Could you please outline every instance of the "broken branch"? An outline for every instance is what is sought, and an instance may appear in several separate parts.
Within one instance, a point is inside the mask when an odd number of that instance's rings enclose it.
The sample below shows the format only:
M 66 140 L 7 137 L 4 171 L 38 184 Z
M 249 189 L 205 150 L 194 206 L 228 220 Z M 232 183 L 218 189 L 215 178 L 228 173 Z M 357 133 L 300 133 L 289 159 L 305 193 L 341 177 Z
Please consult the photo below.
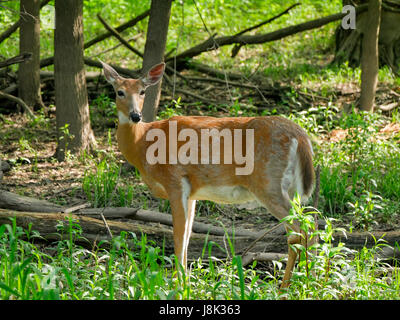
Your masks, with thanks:
M 297 33 L 321 27 L 329 23 L 342 19 L 347 13 L 337 13 L 332 15 L 291 26 L 265 34 L 247 35 L 239 34 L 241 35 L 225 36 L 215 38 L 212 36 L 203 42 L 183 52 L 175 57 L 168 58 L 167 61 L 174 59 L 179 60 L 190 58 L 192 58 L 204 52 L 215 50 L 222 46 L 234 44 L 244 45 L 253 44 L 259 44 L 278 40 Z M 359 13 L 367 10 L 368 5 L 362 5 L 356 8 L 356 12 Z
M 28 115 L 31 119 L 35 119 L 36 118 L 33 112 L 25 102 L 21 99 L 12 95 L 0 91 L 0 97 L 3 97 L 11 101 L 15 102 L 21 106 L 26 111 Z
M 8 66 L 26 61 L 31 59 L 32 57 L 32 53 L 23 53 L 23 54 L 16 56 L 6 60 L 0 62 L 0 68 L 3 68 Z
M 129 44 L 129 42 L 124 39 L 117 30 L 110 26 L 100 15 L 101 14 L 97 14 L 97 17 L 106 29 L 115 37 L 126 47 L 134 53 L 140 57 L 143 58 L 143 53 L 142 53 Z
M 128 28 L 132 27 L 145 18 L 149 15 L 150 11 L 149 9 L 138 16 L 123 24 L 122 24 L 114 29 L 118 32 L 122 32 Z M 99 42 L 112 36 L 112 32 L 106 32 L 89 41 L 84 44 L 84 49 L 86 49 Z

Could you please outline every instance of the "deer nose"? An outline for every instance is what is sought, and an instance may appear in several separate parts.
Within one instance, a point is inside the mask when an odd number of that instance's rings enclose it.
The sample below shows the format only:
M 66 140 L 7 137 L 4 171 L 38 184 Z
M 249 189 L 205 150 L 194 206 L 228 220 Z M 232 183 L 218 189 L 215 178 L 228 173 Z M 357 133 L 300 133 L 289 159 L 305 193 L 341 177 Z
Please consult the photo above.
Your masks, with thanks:
M 136 123 L 140 121 L 141 121 L 141 115 L 140 113 L 132 112 L 129 115 L 130 119 L 134 122 Z

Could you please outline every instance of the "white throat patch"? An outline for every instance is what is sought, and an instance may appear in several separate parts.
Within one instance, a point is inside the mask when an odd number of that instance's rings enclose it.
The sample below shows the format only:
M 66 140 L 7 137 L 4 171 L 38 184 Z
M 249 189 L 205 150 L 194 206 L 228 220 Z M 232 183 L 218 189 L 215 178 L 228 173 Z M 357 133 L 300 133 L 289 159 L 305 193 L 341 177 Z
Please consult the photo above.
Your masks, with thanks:
M 129 118 L 122 112 L 120 111 L 118 111 L 119 124 L 126 124 L 130 122 Z

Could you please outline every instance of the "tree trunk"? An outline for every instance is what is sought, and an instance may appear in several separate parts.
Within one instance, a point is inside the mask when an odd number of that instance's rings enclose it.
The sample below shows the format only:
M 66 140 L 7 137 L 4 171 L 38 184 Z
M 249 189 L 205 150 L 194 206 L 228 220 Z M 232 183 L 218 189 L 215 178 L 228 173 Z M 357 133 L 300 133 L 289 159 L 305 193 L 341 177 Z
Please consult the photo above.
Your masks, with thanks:
M 146 74 L 151 67 L 156 64 L 162 62 L 166 45 L 169 21 L 171 8 L 172 0 L 152 0 L 151 4 L 149 21 L 148 24 L 147 37 L 145 46 L 142 70 L 142 75 Z M 143 108 L 143 118 L 145 122 L 150 122 L 154 120 L 156 115 L 160 97 L 161 89 L 161 81 L 156 85 L 152 86 L 147 89 Z
M 19 65 L 18 75 L 19 89 L 19 97 L 29 106 L 33 109 L 36 108 L 44 107 L 41 97 L 40 90 L 40 0 L 20 0 L 20 42 L 19 44 L 20 54 L 30 52 L 32 55 L 30 60 L 23 62 Z
M 395 73 L 399 73 L 400 69 L 400 0 L 392 0 L 389 2 L 383 0 L 382 3 L 380 28 L 378 45 L 379 51 L 379 62 L 381 66 L 386 65 Z M 361 63 L 362 50 L 361 50 L 365 25 L 370 23 L 367 16 L 367 12 L 357 14 L 356 25 L 356 29 L 352 29 L 344 30 L 340 24 L 336 31 L 336 46 L 335 61 L 339 63 L 348 62 L 350 67 L 358 67 Z M 361 5 L 366 3 L 370 0 L 343 0 L 343 5 L 354 4 Z
M 91 127 L 90 122 L 84 65 L 83 52 L 84 48 L 83 29 L 83 0 L 55 0 L 56 20 L 56 24 L 54 44 L 55 55 L 54 62 L 55 73 L 56 105 L 56 122 L 58 139 L 58 143 L 56 155 L 59 161 L 63 161 L 67 150 L 76 153 L 90 149 L 94 143 L 94 136 Z
M 362 44 L 362 49 L 361 66 L 362 70 L 361 77 L 361 87 L 360 108 L 365 111 L 373 111 L 376 91 L 378 80 L 379 63 L 378 44 L 382 0 L 370 0 L 367 18 L 368 23 L 365 26 Z

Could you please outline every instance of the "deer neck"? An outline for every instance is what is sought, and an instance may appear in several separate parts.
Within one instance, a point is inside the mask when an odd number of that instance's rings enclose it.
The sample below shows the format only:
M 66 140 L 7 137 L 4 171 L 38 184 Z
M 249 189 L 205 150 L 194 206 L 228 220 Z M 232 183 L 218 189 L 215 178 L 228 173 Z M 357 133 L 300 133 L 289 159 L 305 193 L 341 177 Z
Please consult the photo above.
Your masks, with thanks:
M 140 170 L 143 166 L 142 162 L 143 158 L 141 154 L 143 150 L 143 142 L 150 123 L 146 123 L 140 122 L 136 123 L 119 121 L 117 132 L 117 139 L 120 150 L 129 163 L 130 163 Z

